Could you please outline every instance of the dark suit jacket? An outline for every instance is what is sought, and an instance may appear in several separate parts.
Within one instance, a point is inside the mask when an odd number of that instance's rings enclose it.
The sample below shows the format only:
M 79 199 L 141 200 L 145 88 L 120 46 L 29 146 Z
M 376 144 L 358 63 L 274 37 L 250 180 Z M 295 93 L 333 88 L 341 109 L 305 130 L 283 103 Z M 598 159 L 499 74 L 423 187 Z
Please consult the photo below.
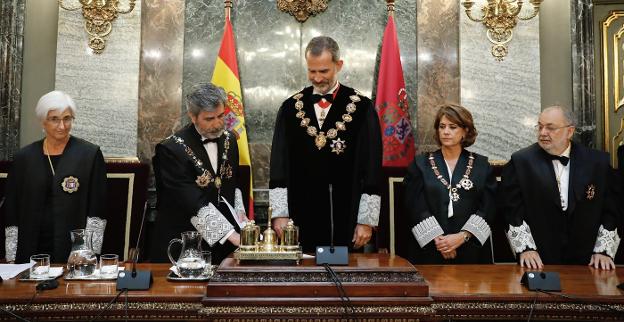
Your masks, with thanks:
M 170 239 L 179 238 L 182 232 L 196 230 L 190 222 L 191 217 L 197 214 L 200 208 L 212 203 L 238 231 L 238 225 L 224 202 L 217 202 L 219 192 L 213 183 L 204 188 L 199 187 L 195 181 L 201 173 L 182 146 L 169 137 L 156 146 L 153 161 L 157 192 L 157 206 L 158 212 L 154 228 L 154 237 L 151 243 L 150 258 L 155 262 L 168 262 L 167 249 Z M 235 135 L 230 132 L 229 139 L 230 146 L 226 161 L 222 157 L 226 135 L 221 136 L 218 143 L 218 159 L 217 172 L 223 162 L 229 163 L 232 168 L 232 178 L 223 178 L 220 193 L 231 205 L 235 206 L 235 191 L 237 182 L 236 178 L 238 174 L 239 154 Z M 201 137 L 192 123 L 176 133 L 203 163 L 203 167 L 215 175 L 207 153 L 201 141 Z M 236 248 L 227 241 L 223 245 L 216 243 L 211 249 L 213 262 L 218 263 Z M 175 260 L 178 253 L 172 251 Z M 210 248 L 204 242 L 203 248 Z
M 520 226 L 524 220 L 529 226 L 542 261 L 546 264 L 589 264 L 600 225 L 609 230 L 615 230 L 619 211 L 615 203 L 617 191 L 612 183 L 613 171 L 609 164 L 609 157 L 607 153 L 587 148 L 577 143 L 572 143 L 570 155 L 570 167 L 567 211 L 562 212 L 560 198 L 553 165 L 546 152 L 536 143 L 513 154 L 510 161 L 503 169 L 500 191 L 501 210 L 510 226 Z

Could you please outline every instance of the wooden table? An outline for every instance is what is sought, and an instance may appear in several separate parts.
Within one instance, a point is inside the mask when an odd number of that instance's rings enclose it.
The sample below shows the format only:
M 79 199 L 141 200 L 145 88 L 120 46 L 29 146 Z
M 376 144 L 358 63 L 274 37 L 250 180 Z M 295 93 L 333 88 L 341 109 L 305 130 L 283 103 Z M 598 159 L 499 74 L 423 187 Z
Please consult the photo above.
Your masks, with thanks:
M 428 286 L 428 290 L 420 284 L 413 268 L 402 259 L 381 254 L 369 255 L 356 254 L 351 256 L 352 266 L 342 268 L 335 267 L 338 275 L 345 279 L 344 286 L 359 317 L 374 320 L 430 320 L 467 319 L 526 320 L 533 302 L 538 297 L 533 314 L 533 320 L 613 320 L 624 321 L 624 294 L 614 286 L 624 280 L 624 266 L 615 272 L 598 271 L 582 266 L 547 266 L 546 271 L 557 271 L 561 274 L 562 294 L 575 299 L 530 292 L 519 284 L 523 270 L 513 265 L 417 266 Z M 131 291 L 128 295 L 128 316 L 135 320 L 225 320 L 235 318 L 247 320 L 299 318 L 325 320 L 343 317 L 341 304 L 336 287 L 330 282 L 315 281 L 302 284 L 294 280 L 290 283 L 283 283 L 283 277 L 295 278 L 290 267 L 273 268 L 273 273 L 267 275 L 262 265 L 238 266 L 226 261 L 215 278 L 208 283 L 170 282 L 166 280 L 168 264 L 141 264 L 138 268 L 152 270 L 155 282 L 149 291 Z M 117 293 L 114 282 L 84 282 L 66 281 L 60 278 L 58 288 L 41 292 L 29 303 L 35 291 L 35 284 L 13 280 L 0 283 L 0 308 L 14 312 L 28 319 L 65 320 L 88 320 L 94 318 Z M 125 315 L 124 296 L 98 319 L 124 320 Z M 299 268 L 302 276 L 321 278 L 323 270 L 304 260 Z M 394 274 L 395 279 L 414 277 L 401 283 L 382 280 Z M 363 270 L 373 275 L 361 281 Z M 6 313 L 0 313 L 0 319 L 11 319 Z M 273 283 L 265 279 L 272 279 L 279 282 Z
M 526 321 L 533 305 L 532 320 L 611 320 L 624 321 L 624 293 L 615 286 L 624 281 L 624 267 L 618 267 L 616 271 L 603 271 L 584 266 L 546 266 L 544 271 L 554 271 L 560 274 L 562 291 L 549 294 L 530 291 L 520 284 L 520 280 L 525 270 L 516 265 L 421 265 L 416 266 L 430 286 L 430 295 L 434 302 L 431 306 L 435 312 L 435 319 L 475 319 L 479 320 L 490 319 L 520 319 Z

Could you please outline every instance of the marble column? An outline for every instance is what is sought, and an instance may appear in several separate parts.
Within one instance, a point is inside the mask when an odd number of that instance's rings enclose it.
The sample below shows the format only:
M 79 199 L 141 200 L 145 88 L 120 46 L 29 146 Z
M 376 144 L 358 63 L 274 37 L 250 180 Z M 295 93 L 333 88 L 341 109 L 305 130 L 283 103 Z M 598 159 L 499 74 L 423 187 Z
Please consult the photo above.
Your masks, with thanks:
M 596 136 L 596 110 L 595 83 L 594 52 L 593 5 L 591 0 L 571 0 L 571 25 L 572 47 L 572 54 L 573 104 L 573 108 L 576 114 L 578 124 L 577 129 L 578 139 L 585 145 L 591 147 L 597 147 Z
M 438 105 L 447 102 L 460 102 L 460 93 L 459 60 L 458 56 L 459 46 L 459 9 L 456 0 L 444 0 L 438 1 L 418 0 L 417 17 L 417 29 L 418 75 L 417 138 L 417 149 L 421 152 L 433 151 L 438 148 L 434 138 L 433 125 Z
M 460 15 L 460 51 L 461 103 L 471 111 L 479 134 L 476 142 L 471 150 L 489 157 L 492 160 L 508 160 L 512 153 L 535 142 L 536 138 L 534 127 L 541 109 L 540 82 L 539 19 L 535 18 L 527 21 L 520 21 L 513 31 L 513 38 L 508 44 L 508 53 L 503 61 L 497 61 L 490 52 L 492 44 L 487 39 L 485 26 L 469 20 L 462 9 Z M 480 14 L 480 5 L 476 5 L 473 13 Z
M 175 128 L 179 127 L 180 119 L 183 47 L 184 35 L 184 16 L 185 0 L 144 0 L 142 4 L 141 31 L 142 42 L 139 81 L 138 157 L 142 162 L 151 163 L 155 144 L 173 133 Z
M 59 10 L 56 74 L 55 88 L 67 92 L 75 100 L 78 107 L 76 119 L 72 133 L 101 147 L 105 157 L 137 157 L 137 147 L 138 91 L 141 23 L 141 1 L 137 1 L 134 10 L 127 14 L 120 14 L 112 24 L 112 30 L 108 36 L 106 47 L 101 54 L 94 54 L 88 46 L 88 36 L 84 26 L 84 19 L 80 11 Z M 125 8 L 127 1 L 120 1 L 121 7 Z
M 21 89 L 23 37 L 25 4 L 25 0 L 5 0 L 0 3 L 0 35 L 1 39 L 0 46 L 0 138 L 0 160 L 10 160 L 19 147 L 19 120 L 21 100 Z

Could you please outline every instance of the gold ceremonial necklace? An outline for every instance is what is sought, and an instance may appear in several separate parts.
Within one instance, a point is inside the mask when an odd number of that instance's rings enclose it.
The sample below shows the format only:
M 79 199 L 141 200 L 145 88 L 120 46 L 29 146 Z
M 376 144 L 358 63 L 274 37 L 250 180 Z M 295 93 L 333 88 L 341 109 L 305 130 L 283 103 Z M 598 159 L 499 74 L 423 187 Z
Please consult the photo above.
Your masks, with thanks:
M 51 161 L 50 155 L 47 146 L 47 139 L 48 138 L 44 139 L 44 151 L 47 156 L 48 162 L 49 160 L 49 165 L 51 169 L 53 176 L 55 176 L 55 170 Z
M 440 173 L 434 159 L 433 153 L 429 153 L 429 157 L 428 157 L 431 167 L 436 177 L 449 191 L 453 202 L 457 202 L 460 198 L 458 191 L 459 188 L 463 188 L 465 191 L 470 190 L 473 186 L 473 182 L 469 178 L 471 171 L 473 167 L 474 159 L 473 153 L 470 151 L 468 164 L 465 172 L 462 179 L 453 187 L 450 184 Z
M 296 100 L 295 107 L 297 110 L 296 117 L 301 119 L 300 126 L 306 129 L 307 134 L 314 138 L 315 145 L 320 151 L 326 144 L 328 139 L 333 139 L 337 137 L 339 131 L 346 131 L 346 123 L 351 122 L 353 118 L 350 115 L 356 111 L 356 103 L 362 101 L 358 95 L 353 95 L 349 96 L 351 103 L 347 104 L 346 109 L 347 112 L 342 115 L 342 121 L 338 121 L 335 123 L 335 127 L 327 131 L 327 134 L 314 126 L 310 125 L 310 118 L 305 117 L 306 115 L 305 111 L 303 111 L 304 104 L 301 100 L 303 93 L 299 92 L 292 97 Z

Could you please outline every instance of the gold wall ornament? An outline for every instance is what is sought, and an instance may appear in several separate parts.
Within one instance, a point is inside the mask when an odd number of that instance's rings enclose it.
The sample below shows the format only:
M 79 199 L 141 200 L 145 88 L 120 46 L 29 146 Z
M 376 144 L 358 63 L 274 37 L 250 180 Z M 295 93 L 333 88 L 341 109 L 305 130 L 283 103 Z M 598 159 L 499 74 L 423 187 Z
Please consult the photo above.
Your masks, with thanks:
M 481 8 L 482 15 L 479 19 L 472 15 L 472 11 L 475 1 L 471 0 L 466 0 L 461 3 L 464 6 L 467 17 L 472 21 L 482 23 L 487 29 L 487 38 L 493 45 L 490 51 L 497 61 L 502 61 L 506 57 L 508 52 L 507 45 L 512 39 L 513 35 L 513 31 L 519 20 L 530 20 L 538 15 L 540 6 L 542 0 L 529 0 L 533 8 L 531 13 L 527 16 L 520 15 L 524 1 L 522 0 L 487 0 L 487 4 L 484 4 Z
M 325 11 L 327 8 L 329 0 L 277 0 L 278 9 L 282 11 L 290 14 L 295 17 L 297 21 L 304 22 L 310 17 Z
M 125 14 L 129 13 L 134 9 L 136 0 L 128 0 L 128 8 L 124 10 L 119 10 L 119 0 L 78 0 L 79 5 L 74 7 L 66 6 L 63 0 L 58 0 L 59 6 L 63 9 L 71 11 L 82 9 L 82 13 L 85 20 L 85 29 L 89 36 L 89 46 L 95 54 L 99 54 L 106 48 L 106 40 L 112 29 L 112 23 L 118 16 L 118 14 Z

